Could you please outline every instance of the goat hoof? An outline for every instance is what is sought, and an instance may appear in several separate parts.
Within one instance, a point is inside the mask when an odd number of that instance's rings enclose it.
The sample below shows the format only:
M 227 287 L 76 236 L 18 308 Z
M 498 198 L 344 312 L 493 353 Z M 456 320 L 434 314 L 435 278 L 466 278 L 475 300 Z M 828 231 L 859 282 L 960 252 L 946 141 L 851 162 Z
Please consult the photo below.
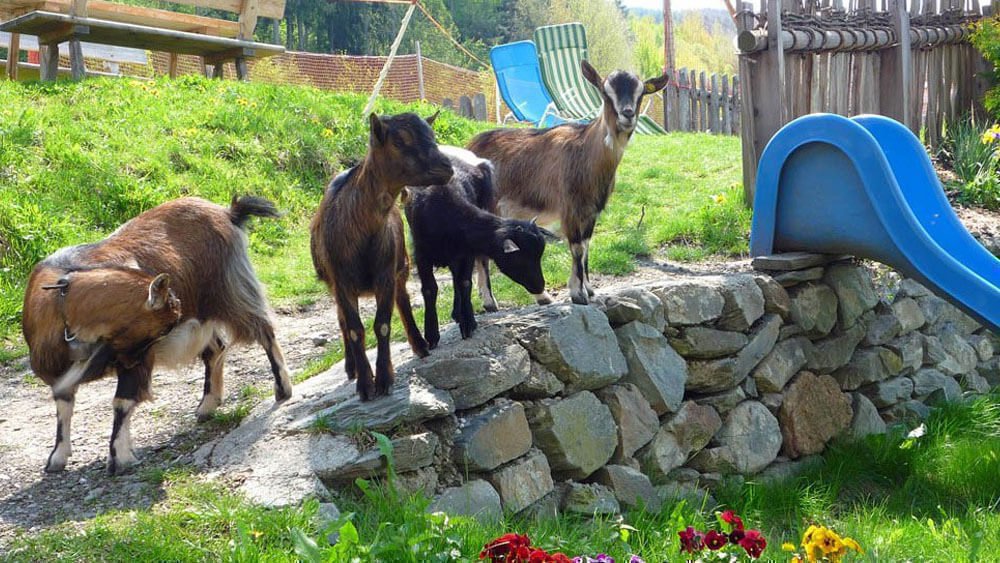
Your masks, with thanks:
M 588 297 L 585 292 L 580 294 L 571 294 L 571 301 L 575 304 L 584 305 L 588 305 L 589 301 Z
M 289 385 L 287 389 L 283 386 L 279 385 L 275 385 L 274 393 L 275 397 L 275 402 L 278 403 L 288 400 L 292 395 L 292 390 Z
M 46 465 L 44 471 L 47 473 L 58 473 L 64 471 L 66 466 L 66 460 L 62 460 L 57 462 L 49 461 Z
M 495 303 L 488 304 L 484 304 L 484 310 L 489 313 L 499 312 L 498 311 L 498 307 L 496 303 L 494 302 Z
M 117 458 L 110 458 L 107 467 L 107 471 L 110 476 L 122 475 L 128 473 L 139 461 L 131 454 L 128 459 L 124 456 L 120 456 Z
M 202 413 L 200 412 L 196 414 L 196 421 L 199 423 L 205 423 L 213 418 L 214 413 Z

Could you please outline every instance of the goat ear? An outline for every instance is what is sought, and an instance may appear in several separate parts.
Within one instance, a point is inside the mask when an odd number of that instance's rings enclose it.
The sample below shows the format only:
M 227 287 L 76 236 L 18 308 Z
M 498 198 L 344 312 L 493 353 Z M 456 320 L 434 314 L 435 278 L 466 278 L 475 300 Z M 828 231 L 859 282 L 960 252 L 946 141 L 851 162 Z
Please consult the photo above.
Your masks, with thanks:
M 148 290 L 147 308 L 151 310 L 156 311 L 163 309 L 167 304 L 169 300 L 170 285 L 170 275 L 163 273 L 155 277 L 150 284 Z
M 596 87 L 599 91 L 603 91 L 603 79 L 598 72 L 587 60 L 581 60 L 581 67 L 582 73 L 585 79 Z
M 505 254 L 507 254 L 519 251 L 521 249 L 510 239 L 504 239 L 503 244 L 503 249 Z
M 553 242 L 557 242 L 562 239 L 555 233 L 545 228 L 540 227 L 538 228 L 541 233 L 548 241 Z
M 385 129 L 383 124 L 379 117 L 373 112 L 369 117 L 372 143 L 379 145 L 384 144 L 385 140 Z
M 643 94 L 651 94 L 661 90 L 667 86 L 669 82 L 669 75 L 666 73 L 658 77 L 645 80 Z
M 438 109 L 434 114 L 429 117 L 425 119 L 428 125 L 433 126 L 433 124 L 440 113 L 440 109 Z

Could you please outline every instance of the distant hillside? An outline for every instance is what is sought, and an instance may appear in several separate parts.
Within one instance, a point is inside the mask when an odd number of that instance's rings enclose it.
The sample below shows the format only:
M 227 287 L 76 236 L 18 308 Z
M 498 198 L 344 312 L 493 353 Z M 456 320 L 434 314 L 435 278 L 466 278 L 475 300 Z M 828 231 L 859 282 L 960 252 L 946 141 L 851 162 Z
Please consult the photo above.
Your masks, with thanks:
M 675 23 L 684 17 L 688 17 L 693 13 L 697 13 L 701 15 L 705 23 L 705 28 L 711 30 L 717 22 L 726 34 L 735 34 L 735 26 L 728 12 L 724 9 L 706 8 L 696 10 L 677 10 L 673 11 L 673 18 Z M 651 17 L 658 23 L 662 23 L 663 17 L 662 10 L 643 8 L 630 8 L 628 10 L 629 14 L 638 17 Z

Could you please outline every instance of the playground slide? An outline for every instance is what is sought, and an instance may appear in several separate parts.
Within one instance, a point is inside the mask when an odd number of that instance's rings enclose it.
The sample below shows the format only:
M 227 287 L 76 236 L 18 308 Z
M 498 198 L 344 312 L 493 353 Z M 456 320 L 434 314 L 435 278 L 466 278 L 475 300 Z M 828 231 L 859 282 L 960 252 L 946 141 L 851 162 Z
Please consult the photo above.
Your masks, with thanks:
M 789 250 L 852 255 L 880 261 L 917 280 L 993 330 L 1000 332 L 1000 261 L 979 244 L 963 227 L 947 200 L 925 150 L 917 138 L 901 124 L 882 116 L 861 116 L 851 119 L 829 114 L 814 114 L 797 119 L 782 128 L 766 146 L 758 168 L 750 252 L 755 257 Z

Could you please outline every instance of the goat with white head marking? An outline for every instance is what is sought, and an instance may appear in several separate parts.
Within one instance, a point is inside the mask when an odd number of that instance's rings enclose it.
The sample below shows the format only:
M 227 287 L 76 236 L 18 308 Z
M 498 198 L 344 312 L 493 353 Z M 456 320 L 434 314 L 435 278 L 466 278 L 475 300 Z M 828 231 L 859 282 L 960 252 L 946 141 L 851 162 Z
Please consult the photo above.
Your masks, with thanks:
M 22 325 L 35 375 L 51 386 L 57 409 L 57 438 L 45 468 L 48 472 L 63 470 L 71 453 L 70 430 L 75 395 L 79 385 L 113 373 L 117 376 L 108 471 L 114 475 L 136 463 L 130 431 L 130 421 L 135 405 L 150 398 L 152 369 L 187 364 L 200 356 L 205 366 L 205 390 L 197 412 L 199 421 L 209 418 L 221 402 L 226 337 L 237 343 L 258 342 L 264 347 L 273 372 L 276 401 L 287 399 L 293 392 L 280 347 L 275 339 L 269 308 L 249 260 L 246 235 L 241 228 L 250 215 L 277 217 L 275 206 L 259 197 L 234 198 L 228 209 L 198 198 L 183 198 L 165 203 L 134 218 L 101 242 L 63 248 L 35 266 L 26 289 Z
M 361 164 L 337 176 L 328 187 L 311 225 L 311 252 L 315 270 L 319 278 L 326 283 L 335 300 L 345 354 L 345 370 L 350 381 L 356 379 L 356 389 L 361 400 L 366 401 L 389 393 L 395 376 L 390 351 L 390 325 L 393 303 L 398 309 L 412 351 L 421 358 L 428 355 L 427 343 L 417 329 L 406 288 L 409 271 L 409 262 L 405 247 L 402 221 L 396 202 L 404 186 L 437 184 L 449 181 L 453 172 L 449 161 L 438 149 L 431 126 L 437 114 L 426 120 L 412 113 L 381 118 L 374 114 L 369 115 L 370 132 L 369 150 Z M 359 314 L 358 298 L 365 295 L 374 295 L 376 303 L 374 326 L 378 344 L 378 353 L 374 378 L 365 351 L 365 329 Z
M 421 284 L 425 305 L 425 337 L 431 349 L 437 346 L 440 338 L 436 306 L 437 286 L 433 267 L 448 267 L 452 274 L 454 289 L 452 318 L 459 325 L 462 338 L 468 338 L 476 327 L 471 298 L 471 282 L 474 262 L 481 257 L 492 259 L 504 274 L 527 289 L 539 302 L 548 303 L 541 263 L 547 237 L 556 237 L 530 221 L 503 219 L 487 211 L 493 206 L 493 168 L 490 162 L 458 147 L 441 146 L 440 150 L 448 157 L 455 173 L 449 183 L 408 189 L 404 197 L 406 215 L 413 239 L 413 254 Z
M 589 280 L 588 254 L 595 223 L 613 191 L 617 167 L 638 122 L 638 113 L 643 97 L 663 89 L 669 83 L 667 74 L 644 81 L 631 72 L 617 70 L 604 79 L 587 61 L 581 61 L 583 76 L 598 89 L 603 101 L 600 114 L 588 124 L 564 124 L 546 129 L 497 129 L 477 135 L 466 147 L 474 153 L 493 162 L 495 168 L 499 215 L 525 219 L 538 216 L 542 225 L 560 221 L 560 230 L 569 243 L 573 261 L 569 282 L 570 297 L 574 303 L 586 304 L 594 293 Z M 484 295 L 484 303 L 494 301 L 491 296 Z

